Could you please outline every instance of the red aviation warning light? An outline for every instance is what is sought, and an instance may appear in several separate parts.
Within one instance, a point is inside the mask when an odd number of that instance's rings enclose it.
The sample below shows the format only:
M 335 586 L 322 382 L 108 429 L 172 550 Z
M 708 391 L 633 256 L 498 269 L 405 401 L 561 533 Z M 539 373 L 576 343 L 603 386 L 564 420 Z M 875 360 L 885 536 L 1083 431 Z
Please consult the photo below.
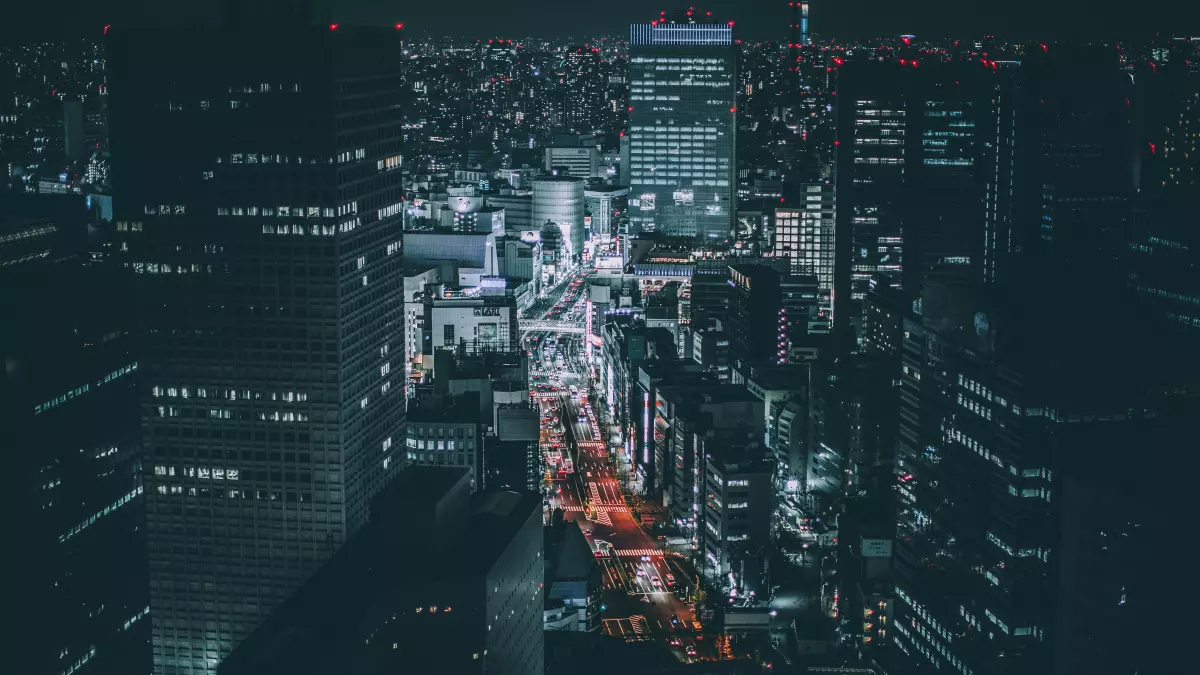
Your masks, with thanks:
M 395 25 L 395 29 L 397 30 L 401 30 L 405 27 L 403 23 L 396 23 Z
M 329 30 L 332 31 L 336 31 L 338 27 L 338 23 L 332 23 L 330 24 L 329 25 Z

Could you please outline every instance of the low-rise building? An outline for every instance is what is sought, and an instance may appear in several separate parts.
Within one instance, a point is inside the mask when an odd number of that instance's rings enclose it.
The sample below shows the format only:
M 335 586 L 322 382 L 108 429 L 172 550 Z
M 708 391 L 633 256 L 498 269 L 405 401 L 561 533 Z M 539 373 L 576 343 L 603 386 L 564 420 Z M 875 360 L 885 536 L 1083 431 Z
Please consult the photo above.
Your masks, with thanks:
M 705 470 L 705 492 L 703 546 L 705 572 L 718 576 L 728 573 L 734 565 L 737 550 L 744 550 L 749 546 L 764 546 L 770 544 L 771 520 L 774 492 L 771 485 L 773 467 L 762 444 L 743 434 L 731 435 L 719 434 L 704 437 L 702 442 Z
M 460 467 L 469 470 L 471 490 L 483 489 L 482 463 L 484 448 L 479 426 L 479 395 L 473 392 L 459 397 L 437 396 L 417 400 L 415 405 L 409 405 L 405 441 L 408 464 L 417 466 Z

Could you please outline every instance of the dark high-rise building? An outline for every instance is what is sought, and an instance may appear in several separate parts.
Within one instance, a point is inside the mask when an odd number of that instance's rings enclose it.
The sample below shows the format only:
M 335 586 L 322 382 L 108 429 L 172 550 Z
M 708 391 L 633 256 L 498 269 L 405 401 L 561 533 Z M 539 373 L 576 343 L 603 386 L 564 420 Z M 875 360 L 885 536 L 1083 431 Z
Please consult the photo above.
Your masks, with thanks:
M 1111 261 L 1124 249 L 1133 191 L 1132 116 L 1127 102 L 1129 77 L 1120 70 L 1117 50 L 1083 49 L 1061 53 L 1056 49 L 1022 65 L 1029 80 L 1025 105 L 1035 131 L 1036 164 L 1023 186 L 1037 196 L 1025 201 L 1036 209 L 1026 212 L 1027 223 L 1037 222 L 1037 232 L 1025 233 L 1027 253 L 1057 261 L 1083 264 L 1097 272 L 1112 273 Z
M 1038 258 L 1086 266 L 1089 273 L 1113 274 L 1116 270 L 1113 262 L 1126 251 L 1137 167 L 1133 150 L 1134 130 L 1130 76 L 1120 69 L 1116 51 L 1101 48 L 1072 50 L 1065 47 L 1033 51 L 1018 65 L 996 63 L 986 87 L 988 101 L 979 107 L 981 172 L 986 184 L 981 278 L 987 283 L 1005 284 L 1024 273 L 1026 262 Z M 1152 161 L 1144 166 L 1146 180 L 1158 174 Z
M 1174 493 L 1183 482 L 1161 473 L 1161 467 L 1178 461 L 1177 447 L 1193 434 L 1185 428 L 1194 418 L 1196 368 L 1188 347 L 1168 327 L 1131 307 L 1115 285 L 1081 284 L 1062 294 L 1072 302 L 1029 302 L 1029 298 L 1054 287 L 1031 275 L 1016 295 L 991 296 L 938 285 L 924 287 L 918 308 L 904 323 L 896 475 L 899 503 L 895 549 L 895 612 L 889 632 L 896 645 L 897 672 L 924 672 L 937 667 L 960 673 L 1049 673 L 1056 651 L 1070 668 L 1059 672 L 1087 672 L 1090 668 L 1129 670 L 1147 651 L 1125 631 L 1148 619 L 1156 591 L 1146 584 L 1148 512 L 1134 506 L 1159 492 Z M 1118 481 L 1114 475 L 1131 466 L 1131 448 L 1137 448 L 1136 469 Z M 1154 518 L 1173 519 L 1173 509 L 1160 509 Z M 1108 656 L 1101 666 L 1091 653 L 1098 649 Z M 1137 341 L 1138 350 L 1122 350 Z M 1105 320 L 1116 313 L 1122 322 Z
M 1200 174 L 1200 155 L 1197 151 L 1197 142 L 1200 138 L 1200 75 L 1192 65 L 1189 48 L 1181 55 L 1172 52 L 1193 45 L 1176 40 L 1165 52 L 1160 49 L 1157 60 L 1136 69 L 1137 131 L 1143 139 L 1137 158 L 1139 195 L 1132 215 L 1128 241 L 1123 254 L 1123 272 L 1128 283 L 1146 303 L 1157 308 L 1170 320 L 1195 329 L 1200 328 L 1200 244 L 1191 217 L 1197 206 L 1196 184 Z
M 110 31 L 114 175 L 119 175 L 117 225 L 123 265 L 131 272 L 144 323 L 142 408 L 154 671 L 167 674 L 208 673 L 366 521 L 368 501 L 404 463 L 404 390 L 401 240 L 400 137 L 399 32 L 247 21 L 236 28 L 218 31 Z
M 1 485 L 5 498 L 4 538 L 11 550 L 5 603 L 14 618 L 6 632 L 6 649 L 19 670 L 35 675 L 60 675 L 64 673 L 148 673 L 150 666 L 148 600 L 146 572 L 138 380 L 144 370 L 131 337 L 131 316 L 121 275 L 102 265 L 86 265 L 68 243 L 71 232 L 83 233 L 83 223 L 0 223 L 0 349 L 5 369 L 0 381 L 0 420 L 7 454 Z M 11 236 L 48 247 L 40 256 L 11 258 L 5 244 Z M 43 234 L 47 227 L 58 236 Z
M 728 238 L 734 223 L 734 197 L 736 92 L 733 23 L 711 23 L 711 19 L 688 16 L 675 19 L 664 17 L 649 23 L 632 25 L 630 41 L 630 185 L 629 208 L 631 226 L 634 232 L 652 231 L 707 240 Z
M 751 367 L 784 364 L 806 360 L 806 352 L 816 346 L 808 338 L 825 333 L 825 325 L 819 316 L 819 296 L 816 276 L 792 275 L 764 265 L 740 264 L 730 266 L 730 338 L 735 368 L 745 372 Z
M 925 280 L 964 282 L 974 279 L 981 263 L 984 210 L 984 179 L 978 163 L 983 145 L 976 137 L 982 115 L 982 78 L 992 73 L 974 65 L 927 64 L 903 60 L 848 64 L 842 68 L 838 98 L 837 241 L 847 242 L 837 266 L 836 298 L 848 300 L 838 319 L 843 326 L 860 323 L 869 280 L 876 278 L 913 296 Z

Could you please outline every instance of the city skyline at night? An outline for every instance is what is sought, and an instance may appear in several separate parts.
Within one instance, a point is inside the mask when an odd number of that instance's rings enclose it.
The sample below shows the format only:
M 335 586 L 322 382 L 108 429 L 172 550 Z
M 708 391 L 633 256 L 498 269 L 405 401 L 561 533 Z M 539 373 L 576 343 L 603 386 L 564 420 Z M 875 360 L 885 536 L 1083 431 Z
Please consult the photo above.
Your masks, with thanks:
M 0 32 L 0 326 L 4 525 L 14 567 L 5 584 L 17 618 L 6 651 L 15 671 L 37 675 L 601 674 L 1134 675 L 1188 673 L 1187 567 L 1200 415 L 1200 28 L 1194 8 L 1070 2 L 987 4 L 758 0 L 675 6 L 460 3 L 439 5 L 287 0 L 73 2 L 22 6 Z

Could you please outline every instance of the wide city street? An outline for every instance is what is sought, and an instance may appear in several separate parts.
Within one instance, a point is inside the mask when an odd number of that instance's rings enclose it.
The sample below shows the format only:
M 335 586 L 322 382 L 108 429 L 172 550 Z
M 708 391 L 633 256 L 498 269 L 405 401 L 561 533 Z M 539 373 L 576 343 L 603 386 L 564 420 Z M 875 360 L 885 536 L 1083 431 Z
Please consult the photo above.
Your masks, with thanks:
M 589 401 L 591 389 L 581 336 L 533 330 L 523 337 L 530 363 L 531 391 L 539 402 L 541 418 L 541 442 L 547 461 L 551 508 L 563 509 L 564 519 L 576 523 L 584 533 L 603 572 L 603 632 L 630 640 L 659 640 L 682 661 L 714 659 L 716 647 L 704 636 L 690 601 L 698 582 L 682 556 L 665 550 L 662 540 L 648 533 L 636 519 L 621 489 L 617 455 L 610 453 L 603 439 L 608 437 Z M 581 320 L 585 307 L 584 275 L 579 274 L 553 295 L 553 302 L 535 307 L 530 314 L 539 318 Z

